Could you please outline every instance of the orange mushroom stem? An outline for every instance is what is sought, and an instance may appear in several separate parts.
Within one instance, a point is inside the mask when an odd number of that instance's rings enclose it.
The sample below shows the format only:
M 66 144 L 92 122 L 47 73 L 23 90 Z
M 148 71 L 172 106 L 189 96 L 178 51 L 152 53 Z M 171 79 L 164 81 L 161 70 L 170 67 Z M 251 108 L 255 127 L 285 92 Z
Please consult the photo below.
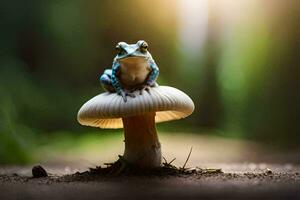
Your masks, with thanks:
M 160 167 L 162 158 L 161 153 L 161 148 L 156 129 L 155 122 L 155 112 L 151 112 L 146 114 L 142 115 L 127 117 L 122 118 L 124 128 L 125 144 L 125 149 L 123 158 L 128 162 L 133 165 L 142 168 L 151 168 Z

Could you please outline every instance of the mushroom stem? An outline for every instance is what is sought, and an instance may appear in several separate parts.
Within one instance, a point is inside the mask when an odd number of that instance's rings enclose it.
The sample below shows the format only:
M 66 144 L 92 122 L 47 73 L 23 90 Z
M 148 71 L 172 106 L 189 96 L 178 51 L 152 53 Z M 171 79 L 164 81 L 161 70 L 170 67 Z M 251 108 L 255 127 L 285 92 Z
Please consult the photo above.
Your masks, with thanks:
M 123 123 L 124 127 L 125 143 L 124 159 L 131 164 L 138 167 L 143 168 L 153 168 L 161 166 L 161 149 L 157 134 L 155 123 L 155 111 L 147 114 L 137 116 L 125 117 L 122 118 Z

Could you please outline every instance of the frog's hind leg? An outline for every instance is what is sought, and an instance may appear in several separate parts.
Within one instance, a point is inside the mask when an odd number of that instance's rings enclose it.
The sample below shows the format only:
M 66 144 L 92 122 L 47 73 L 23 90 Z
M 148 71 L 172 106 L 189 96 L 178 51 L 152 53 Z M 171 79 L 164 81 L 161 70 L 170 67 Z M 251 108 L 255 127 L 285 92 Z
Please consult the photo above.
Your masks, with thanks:
M 115 92 L 115 90 L 112 84 L 111 75 L 112 73 L 110 69 L 106 69 L 108 70 L 105 70 L 103 74 L 101 75 L 99 79 L 100 79 L 100 82 L 103 88 L 107 91 L 111 92 Z

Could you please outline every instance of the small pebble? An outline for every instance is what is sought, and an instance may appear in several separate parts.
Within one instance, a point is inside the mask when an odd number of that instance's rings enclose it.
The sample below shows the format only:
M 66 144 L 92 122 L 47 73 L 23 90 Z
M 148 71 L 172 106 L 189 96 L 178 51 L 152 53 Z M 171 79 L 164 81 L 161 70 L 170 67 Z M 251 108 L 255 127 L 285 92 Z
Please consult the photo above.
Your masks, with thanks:
M 271 169 L 267 168 L 265 172 L 267 174 L 272 174 L 273 173 Z
M 32 169 L 32 174 L 34 178 L 47 177 L 48 175 L 46 171 L 42 166 L 38 165 L 36 167 L 35 165 Z

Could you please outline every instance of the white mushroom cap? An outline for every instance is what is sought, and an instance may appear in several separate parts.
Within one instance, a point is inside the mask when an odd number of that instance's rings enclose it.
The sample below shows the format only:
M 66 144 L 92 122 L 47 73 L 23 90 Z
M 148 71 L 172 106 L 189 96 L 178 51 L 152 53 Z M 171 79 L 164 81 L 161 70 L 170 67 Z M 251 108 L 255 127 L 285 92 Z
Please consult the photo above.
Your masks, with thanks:
M 194 104 L 190 97 L 181 91 L 175 88 L 166 86 L 160 86 L 156 87 L 150 88 L 150 94 L 145 90 L 141 96 L 137 90 L 133 93 L 137 96 L 134 98 L 128 97 L 126 102 L 124 102 L 121 96 L 114 93 L 110 93 L 106 92 L 98 95 L 86 102 L 79 110 L 77 118 L 80 124 L 90 126 L 104 128 L 123 128 L 122 117 L 141 115 L 151 112 L 156 112 L 155 121 L 160 122 L 175 120 L 187 117 L 194 111 Z

